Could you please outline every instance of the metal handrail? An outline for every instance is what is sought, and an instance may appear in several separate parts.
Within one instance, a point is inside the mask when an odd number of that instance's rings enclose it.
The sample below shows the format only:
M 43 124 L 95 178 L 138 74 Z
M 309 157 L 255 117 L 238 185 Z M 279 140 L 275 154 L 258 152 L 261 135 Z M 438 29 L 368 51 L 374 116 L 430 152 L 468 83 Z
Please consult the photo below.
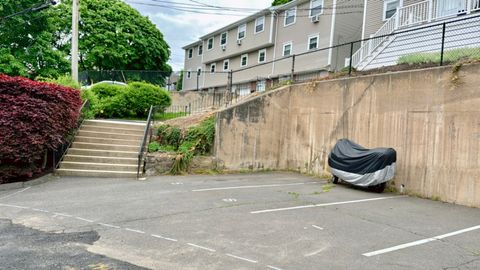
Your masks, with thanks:
M 69 141 L 67 146 L 65 148 L 65 143 L 61 145 L 61 156 L 59 160 L 57 162 L 55 159 L 55 155 L 56 153 L 54 149 L 52 156 L 53 160 L 53 173 L 58 168 L 60 164 L 63 160 L 68 150 L 71 146 L 73 143 L 74 139 L 78 133 L 79 129 L 82 125 L 85 119 L 85 117 L 81 113 L 85 110 L 89 110 L 90 108 L 90 100 L 86 99 L 79 110 L 79 117 L 77 121 L 77 125 L 75 129 L 73 131 L 70 141 Z
M 152 121 L 152 117 L 154 110 L 154 106 L 152 105 L 149 110 L 148 118 L 147 119 L 147 123 L 145 127 L 143 140 L 139 150 L 138 157 L 137 177 L 138 180 L 140 176 L 140 170 L 144 156 L 145 149 L 147 141 L 147 139 L 149 136 L 150 130 L 150 126 Z M 143 166 L 142 175 L 145 171 L 145 160 Z

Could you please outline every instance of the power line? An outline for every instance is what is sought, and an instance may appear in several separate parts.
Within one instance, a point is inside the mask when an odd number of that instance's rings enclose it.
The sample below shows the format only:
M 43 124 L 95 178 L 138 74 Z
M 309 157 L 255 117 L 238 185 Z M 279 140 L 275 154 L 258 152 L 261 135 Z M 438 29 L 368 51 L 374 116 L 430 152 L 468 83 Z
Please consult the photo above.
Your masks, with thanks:
M 44 1 L 40 3 L 38 3 L 30 7 L 17 12 L 6 16 L 2 18 L 0 18 L 0 23 L 1 23 L 6 20 L 15 16 L 20 15 L 24 13 L 38 11 L 45 9 L 52 5 L 56 4 L 56 1 L 51 0 L 49 1 Z

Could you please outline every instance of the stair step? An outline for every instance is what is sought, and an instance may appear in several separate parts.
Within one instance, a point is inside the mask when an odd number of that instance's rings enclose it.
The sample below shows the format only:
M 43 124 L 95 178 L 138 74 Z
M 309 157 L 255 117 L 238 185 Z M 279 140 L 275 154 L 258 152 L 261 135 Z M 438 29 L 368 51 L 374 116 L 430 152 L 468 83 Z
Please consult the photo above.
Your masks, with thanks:
M 120 128 L 133 129 L 137 130 L 141 130 L 143 131 L 145 129 L 146 123 L 126 122 L 121 121 L 103 120 L 85 120 L 83 125 L 96 126 L 107 127 Z
M 81 142 L 75 142 L 72 144 L 72 148 L 81 149 L 91 149 L 104 150 L 123 151 L 132 152 L 139 151 L 140 147 L 139 145 L 135 146 L 131 145 L 127 145 L 107 144 L 89 143 Z
M 94 163 L 78 162 L 63 161 L 60 165 L 61 170 L 62 169 L 67 169 L 90 170 L 112 171 L 131 172 L 136 172 L 138 167 L 137 165 L 119 164 L 98 163 Z
M 71 155 L 70 154 L 65 156 L 64 161 L 73 162 L 97 163 L 116 164 L 138 165 L 138 158 L 133 158 L 111 157 L 93 156 Z
M 137 176 L 137 172 L 125 172 L 113 171 L 95 170 L 91 170 L 71 169 L 58 169 L 57 171 L 56 169 L 56 174 L 62 176 L 69 176 L 90 177 L 98 177 L 119 178 L 136 178 Z
M 80 130 L 88 131 L 101 132 L 109 133 L 122 134 L 126 134 L 137 135 L 142 136 L 144 133 L 144 129 L 135 129 L 125 128 L 109 127 L 90 125 L 82 125 L 81 129 Z
M 67 155 L 73 155 L 90 156 L 111 157 L 137 158 L 138 156 L 138 151 L 120 151 L 106 150 L 90 149 L 86 149 L 70 148 L 67 153 Z
M 139 147 L 142 142 L 142 140 L 124 140 L 120 139 L 104 138 L 92 137 L 76 136 L 75 138 L 75 142 L 93 143 L 104 144 L 111 144 L 116 145 L 114 144 L 124 145 L 128 145 L 135 146 Z
M 104 138 L 108 138 L 126 140 L 143 140 L 143 135 L 120 134 L 116 133 L 101 132 L 87 131 L 86 131 L 80 129 L 78 133 L 79 136 L 85 137 Z

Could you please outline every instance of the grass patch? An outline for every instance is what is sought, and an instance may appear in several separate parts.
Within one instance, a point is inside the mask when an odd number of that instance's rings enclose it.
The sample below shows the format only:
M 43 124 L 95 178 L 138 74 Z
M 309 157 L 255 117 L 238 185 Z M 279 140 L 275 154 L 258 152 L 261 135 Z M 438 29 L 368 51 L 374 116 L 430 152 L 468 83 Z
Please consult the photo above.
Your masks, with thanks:
M 299 193 L 295 192 L 289 192 L 287 193 L 295 198 L 293 199 L 299 199 L 297 198 L 301 195 Z
M 188 115 L 188 113 L 184 112 L 160 112 L 162 113 L 157 113 L 154 115 L 154 119 L 157 121 L 164 121 L 177 118 L 179 117 L 183 117 Z
M 463 60 L 480 60 L 480 48 L 462 48 L 456 49 L 448 50 L 444 52 L 444 63 L 454 63 Z M 433 53 L 415 53 L 402 56 L 398 59 L 397 64 L 405 64 L 409 65 L 424 64 L 439 64 L 441 56 L 439 52 Z
M 325 193 L 329 192 L 330 190 L 331 192 L 331 188 L 332 189 L 336 186 L 333 184 L 328 184 L 323 186 L 322 187 L 322 191 Z

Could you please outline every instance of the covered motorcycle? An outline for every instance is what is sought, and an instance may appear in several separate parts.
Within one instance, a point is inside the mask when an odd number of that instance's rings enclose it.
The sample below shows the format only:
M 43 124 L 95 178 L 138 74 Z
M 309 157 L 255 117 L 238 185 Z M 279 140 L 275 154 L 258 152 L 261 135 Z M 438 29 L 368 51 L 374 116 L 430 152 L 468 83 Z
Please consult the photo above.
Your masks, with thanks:
M 385 187 L 385 183 L 393 178 L 395 173 L 396 151 L 391 148 L 381 148 L 367 149 L 347 139 L 342 139 L 337 142 L 329 155 L 328 163 L 330 167 L 330 171 L 334 176 L 334 182 L 338 181 L 339 178 L 353 185 L 364 187 L 373 187 L 377 192 L 382 192 Z

